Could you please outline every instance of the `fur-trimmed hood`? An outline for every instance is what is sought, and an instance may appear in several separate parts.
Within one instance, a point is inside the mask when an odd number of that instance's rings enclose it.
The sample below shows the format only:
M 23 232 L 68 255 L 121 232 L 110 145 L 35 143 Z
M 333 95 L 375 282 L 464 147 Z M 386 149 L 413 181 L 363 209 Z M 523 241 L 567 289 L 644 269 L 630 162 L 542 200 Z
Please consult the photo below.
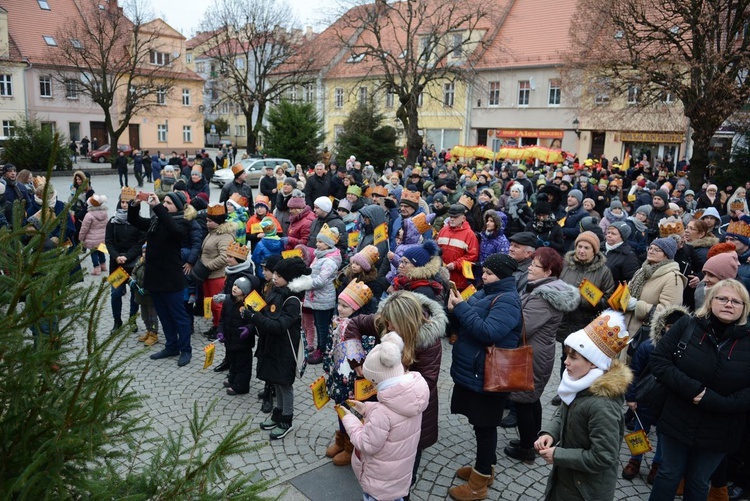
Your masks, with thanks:
M 659 342 L 664 333 L 664 326 L 665 328 L 667 318 L 673 313 L 677 312 L 681 312 L 686 315 L 690 315 L 690 310 L 686 307 L 679 305 L 671 305 L 664 309 L 655 312 L 650 323 L 650 338 L 654 347 Z
M 192 205 L 188 204 L 187 203 L 183 212 L 184 218 L 189 221 L 196 219 L 198 215 L 198 211 Z
M 609 370 L 599 378 L 593 382 L 589 390 L 594 395 L 609 398 L 622 398 L 633 379 L 633 374 L 630 368 L 617 359 L 614 359 Z
M 229 234 L 235 236 L 236 226 L 233 222 L 229 221 L 225 221 L 225 222 L 219 225 L 216 229 L 209 231 L 210 234 L 218 235 L 225 234 Z
M 493 233 L 493 236 L 503 232 L 505 228 L 505 225 L 500 215 L 496 210 L 490 209 L 484 213 L 483 220 L 484 218 L 483 224 L 488 218 L 492 218 L 496 229 Z M 484 226 L 482 229 L 484 230 Z
M 428 263 L 421 267 L 414 266 L 406 275 L 408 278 L 416 280 L 429 279 L 433 279 L 440 271 L 443 265 L 442 260 L 440 256 L 433 256 Z
M 448 321 L 447 316 L 442 306 L 437 302 L 428 298 L 422 294 L 415 294 L 414 295 L 421 304 L 422 307 L 429 319 L 420 328 L 416 345 L 417 350 L 428 348 L 438 342 L 444 334 Z M 393 299 L 394 295 L 389 295 L 379 303 L 378 310 L 379 315 L 387 303 Z
M 532 290 L 531 295 L 537 295 L 548 302 L 553 308 L 561 312 L 566 313 L 574 311 L 579 307 L 581 300 L 581 295 L 579 289 L 556 278 L 554 281 L 540 285 Z
M 711 234 L 692 242 L 685 242 L 689 245 L 695 248 L 709 248 L 714 245 L 719 243 L 719 239 Z
M 564 263 L 566 267 L 574 269 L 585 270 L 592 272 L 599 270 L 606 265 L 606 256 L 600 251 L 595 255 L 593 260 L 589 263 L 583 264 L 574 259 L 575 255 L 575 249 L 566 253 L 564 257 Z

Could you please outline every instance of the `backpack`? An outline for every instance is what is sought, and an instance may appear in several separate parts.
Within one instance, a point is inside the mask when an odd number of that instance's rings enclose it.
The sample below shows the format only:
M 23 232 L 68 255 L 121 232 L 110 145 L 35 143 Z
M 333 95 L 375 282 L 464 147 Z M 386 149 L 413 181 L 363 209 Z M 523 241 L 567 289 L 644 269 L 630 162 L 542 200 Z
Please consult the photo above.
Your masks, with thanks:
M 288 341 L 289 339 L 291 349 L 296 363 L 296 372 L 295 372 L 297 379 L 302 378 L 306 370 L 307 365 L 306 350 L 306 339 L 302 332 L 300 332 L 300 339 L 297 346 L 295 347 L 288 329 L 287 328 Z M 300 320 L 302 315 L 302 304 L 298 298 L 294 297 L 299 302 L 300 314 Z M 284 304 L 290 299 L 293 297 L 288 297 L 284 302 Z

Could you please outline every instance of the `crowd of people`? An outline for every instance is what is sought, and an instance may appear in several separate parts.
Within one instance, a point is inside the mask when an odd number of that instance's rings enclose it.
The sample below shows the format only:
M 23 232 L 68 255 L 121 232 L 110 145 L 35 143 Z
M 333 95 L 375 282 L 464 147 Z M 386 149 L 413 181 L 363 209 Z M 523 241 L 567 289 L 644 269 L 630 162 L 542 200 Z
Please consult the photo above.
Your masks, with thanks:
M 423 155 L 420 165 L 387 164 L 382 170 L 353 158 L 308 169 L 286 164 L 267 168 L 255 195 L 240 164 L 230 167 L 235 179 L 222 188 L 218 203 L 209 204 L 212 164 L 177 158 L 149 171 L 155 191 L 142 194 L 125 186 L 110 217 L 106 197 L 94 193 L 89 176 L 77 170 L 70 185 L 71 239 L 90 250 L 92 275 L 123 268 L 132 279 L 110 291 L 116 330 L 122 328 L 122 300 L 130 287 L 130 319 L 140 310 L 147 331 L 137 339 L 149 346 L 158 343 L 160 326 L 166 343 L 151 359 L 178 358 L 179 367 L 191 363 L 194 316 L 211 316 L 211 328 L 202 334 L 225 345 L 226 357 L 214 370 L 229 372 L 223 384 L 228 395 L 248 394 L 256 357 L 256 377 L 266 384 L 259 396 L 271 439 L 283 439 L 293 428 L 294 384 L 302 368 L 297 346 L 304 346 L 306 364 L 323 364 L 327 391 L 340 413 L 326 454 L 336 466 L 352 465 L 368 499 L 407 499 L 419 472 L 422 452 L 439 441 L 437 384 L 442 356 L 450 343 L 452 390 L 450 411 L 466 417 L 475 435 L 475 458 L 455 472 L 464 482 L 448 490 L 454 500 L 485 499 L 497 473 L 498 426 L 517 426 L 519 439 L 504 444 L 502 452 L 512 460 L 529 463 L 539 456 L 552 466 L 545 499 L 613 499 L 618 476 L 631 480 L 641 474 L 642 453 L 621 466 L 618 458 L 626 428 L 656 430 L 658 446 L 646 476 L 654 501 L 672 499 L 682 490 L 686 499 L 740 499 L 749 487 L 747 418 L 750 405 L 750 298 L 750 218 L 747 189 L 718 188 L 709 177 L 702 186 L 690 186 L 685 169 L 645 158 L 629 167 L 603 159 L 570 160 L 562 164 L 460 161 Z M 484 389 L 486 347 L 517 348 L 522 339 L 532 346 L 534 391 L 490 392 Z M 13 165 L 3 166 L 4 215 L 11 223 L 10 202 L 25 201 L 24 224 L 34 224 L 37 206 L 51 206 L 18 180 Z M 551 404 L 559 406 L 550 423 L 542 422 L 542 394 L 551 377 L 557 350 L 560 355 L 560 386 Z M 636 387 L 653 373 L 666 395 L 658 407 L 639 402 Z M 626 284 L 629 295 L 620 303 L 609 300 Z

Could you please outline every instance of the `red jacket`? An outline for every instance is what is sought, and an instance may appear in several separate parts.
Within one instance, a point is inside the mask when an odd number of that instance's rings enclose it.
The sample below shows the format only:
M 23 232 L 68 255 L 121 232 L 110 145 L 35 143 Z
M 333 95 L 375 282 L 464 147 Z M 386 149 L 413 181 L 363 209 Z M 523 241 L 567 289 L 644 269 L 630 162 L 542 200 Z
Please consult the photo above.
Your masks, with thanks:
M 286 249 L 289 250 L 300 244 L 307 245 L 310 233 L 310 230 L 312 223 L 317 217 L 313 211 L 309 207 L 305 207 L 299 215 L 290 217 L 290 221 L 287 238 L 288 237 Z
M 449 221 L 445 224 L 438 234 L 437 243 L 442 250 L 442 258 L 445 265 L 453 263 L 454 267 L 450 272 L 450 280 L 454 282 L 459 290 L 465 289 L 469 284 L 468 280 L 463 276 L 462 266 L 465 261 L 476 263 L 479 259 L 479 244 L 475 234 L 466 220 L 461 227 L 454 228 L 450 226 Z

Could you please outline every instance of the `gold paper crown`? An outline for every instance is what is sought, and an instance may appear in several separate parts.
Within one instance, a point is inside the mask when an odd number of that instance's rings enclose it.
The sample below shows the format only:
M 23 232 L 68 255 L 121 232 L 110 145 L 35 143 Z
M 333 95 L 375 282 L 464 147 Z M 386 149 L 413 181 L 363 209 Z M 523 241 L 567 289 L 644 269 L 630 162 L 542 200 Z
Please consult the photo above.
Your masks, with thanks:
M 745 207 L 745 202 L 739 199 L 736 199 L 730 203 L 730 210 L 737 211 L 743 211 Z
M 464 194 L 459 198 L 458 203 L 464 206 L 469 210 L 473 209 L 474 204 L 474 200 L 469 196 Z
M 372 195 L 376 195 L 384 197 L 388 197 L 388 190 L 383 186 L 378 185 L 374 187 L 372 191 Z
M 372 189 L 369 185 L 364 191 L 362 195 L 365 198 L 371 198 L 372 193 Z
M 422 234 L 423 233 L 431 228 L 431 225 L 427 221 L 426 215 L 423 213 L 421 213 L 416 216 L 412 218 L 412 222 L 414 225 L 418 233 Z
M 129 187 L 124 187 L 121 191 L 120 199 L 123 201 L 130 201 L 135 199 L 136 197 L 136 192 L 135 188 Z
M 366 245 L 358 254 L 363 256 L 370 262 L 371 266 L 375 264 L 380 258 L 379 252 L 376 246 L 372 245 Z
M 232 172 L 235 176 L 242 172 L 244 172 L 244 167 L 240 164 L 236 164 L 230 168 Z
M 672 234 L 680 234 L 684 233 L 684 225 L 683 221 L 678 218 L 671 216 L 671 217 L 663 219 L 659 222 L 659 231 L 661 237 L 666 237 Z
M 326 224 L 325 223 L 319 232 L 319 235 L 321 235 L 325 236 L 329 238 L 335 243 L 337 243 L 339 239 L 339 235 L 333 232 L 330 227 Z
M 340 299 L 344 299 L 353 308 L 356 303 L 357 307 L 355 310 L 360 308 L 369 302 L 373 298 L 373 293 L 369 287 L 362 282 L 356 281 L 358 280 L 354 278 L 340 294 Z
M 412 202 L 419 205 L 420 197 L 419 193 L 415 191 L 411 191 L 407 189 L 403 189 L 401 197 L 401 202 L 407 201 Z
M 622 330 L 619 325 L 609 325 L 610 315 L 604 314 L 596 318 L 584 328 L 584 331 L 597 347 L 600 350 L 609 358 L 613 358 L 628 345 L 629 338 L 626 331 L 624 336 L 620 336 Z
M 696 210 L 696 211 L 694 214 L 694 219 L 701 219 L 705 211 L 706 210 L 701 209 L 700 210 Z
M 224 204 L 216 204 L 218 205 L 209 206 L 207 209 L 207 214 L 210 216 L 218 216 L 225 215 L 226 213 L 226 208 Z
M 725 233 L 739 235 L 745 237 L 750 237 L 750 225 L 742 220 L 730 222 Z
M 248 207 L 247 206 L 248 199 L 238 193 L 234 193 L 228 198 L 231 200 L 244 207 Z
M 243 245 L 241 245 L 237 242 L 233 242 L 229 244 L 226 253 L 228 255 L 246 261 L 249 253 L 249 248 Z

